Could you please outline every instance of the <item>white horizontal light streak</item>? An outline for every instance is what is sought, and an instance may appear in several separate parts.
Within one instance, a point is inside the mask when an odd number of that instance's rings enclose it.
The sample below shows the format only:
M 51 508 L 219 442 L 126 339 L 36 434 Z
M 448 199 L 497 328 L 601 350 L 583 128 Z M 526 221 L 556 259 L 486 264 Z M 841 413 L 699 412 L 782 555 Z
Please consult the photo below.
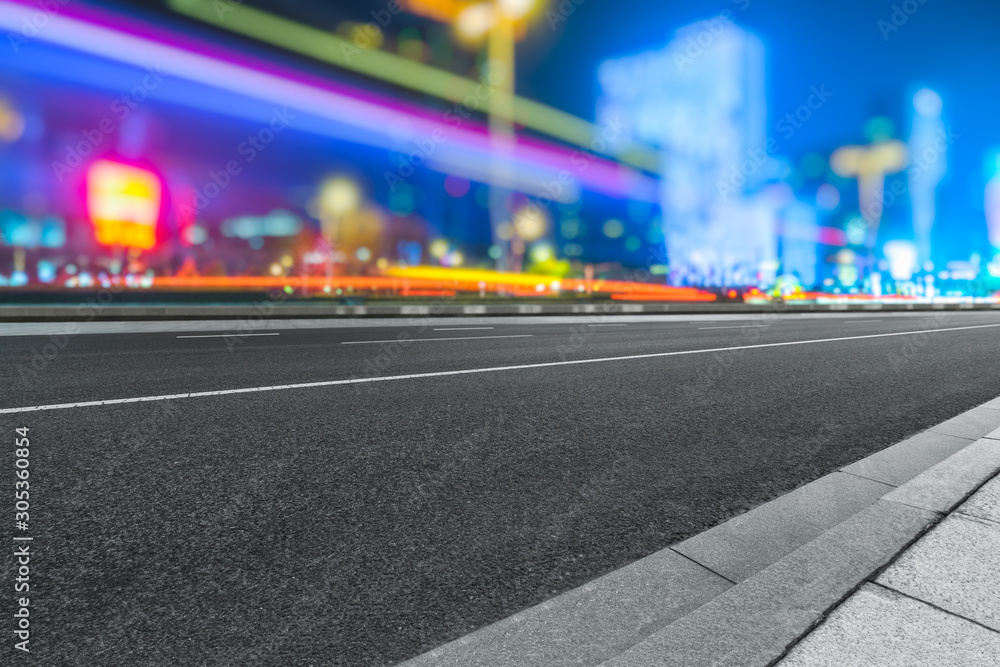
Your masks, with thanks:
M 446 140 L 435 144 L 439 152 L 433 156 L 437 162 L 457 161 L 456 167 L 498 157 L 486 131 L 475 131 L 475 126 L 461 127 L 446 123 L 443 118 L 429 117 L 287 78 L 61 14 L 47 13 L 47 23 L 33 38 L 141 68 L 162 67 L 166 74 L 248 97 L 301 111 L 354 128 L 359 128 L 381 138 L 377 147 L 408 152 L 414 149 L 414 140 L 446 134 Z M 632 195 L 643 200 L 655 187 L 654 180 L 624 171 L 615 163 L 602 160 L 590 160 L 585 171 L 571 165 L 570 153 L 533 141 L 519 141 L 511 157 L 513 171 L 524 170 L 554 177 L 563 169 L 592 189 L 616 196 Z M 0 0 L 0 28 L 19 32 L 23 22 L 39 11 L 35 6 Z

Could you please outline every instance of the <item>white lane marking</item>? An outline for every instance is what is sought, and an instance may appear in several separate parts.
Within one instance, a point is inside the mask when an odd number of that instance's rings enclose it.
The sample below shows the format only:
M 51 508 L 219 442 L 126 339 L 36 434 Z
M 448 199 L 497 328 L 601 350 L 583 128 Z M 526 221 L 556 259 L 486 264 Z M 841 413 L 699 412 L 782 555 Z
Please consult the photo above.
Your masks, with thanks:
M 623 323 L 614 323 L 610 324 L 587 324 L 586 326 L 596 327 L 607 326 L 627 326 L 627 324 Z
M 455 327 L 453 328 L 434 328 L 433 331 L 458 331 L 481 330 L 491 330 L 495 327 Z
M 372 341 L 350 341 L 340 343 L 343 345 L 368 344 L 387 343 L 400 343 L 438 341 L 473 340 L 508 338 L 534 337 L 530 334 L 521 334 L 517 335 L 474 336 L 462 337 L 446 337 L 434 338 L 414 339 L 410 338 Z
M 277 332 L 273 332 L 271 333 L 248 333 L 244 334 L 236 333 L 218 334 L 196 335 L 179 335 L 175 337 L 179 339 L 188 338 L 204 338 L 227 337 L 237 337 L 260 336 L 276 336 L 281 334 Z
M 859 320 L 855 321 L 848 321 L 842 322 L 846 324 L 859 323 L 880 322 L 883 320 Z
M 720 329 L 742 328 L 751 327 L 765 327 L 772 326 L 769 324 L 747 324 L 745 325 L 719 326 L 707 327 L 698 327 L 699 330 Z
M 1000 323 L 959 327 L 841 337 L 692 350 L 553 362 L 413 374 L 392 376 L 346 379 L 261 387 L 130 398 L 0 409 L 0 414 L 9 414 L 47 410 L 120 404 L 225 395 L 290 389 L 309 388 L 411 379 L 417 379 L 494 372 L 641 359 L 645 359 L 787 346 L 815 344 L 911 335 L 916 335 L 1000 327 Z

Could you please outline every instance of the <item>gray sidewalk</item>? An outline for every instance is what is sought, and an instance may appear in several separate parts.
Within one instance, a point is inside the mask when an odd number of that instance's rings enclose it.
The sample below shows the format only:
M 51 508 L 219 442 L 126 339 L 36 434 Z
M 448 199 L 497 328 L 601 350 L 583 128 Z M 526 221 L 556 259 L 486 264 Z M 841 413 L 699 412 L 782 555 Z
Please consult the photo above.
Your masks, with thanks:
M 1000 477 L 995 477 L 900 556 L 878 576 L 869 581 L 837 607 L 817 628 L 800 641 L 779 664 L 783 667 L 830 666 L 842 667 L 884 665 L 941 667 L 955 665 L 981 666 L 1000 665 Z

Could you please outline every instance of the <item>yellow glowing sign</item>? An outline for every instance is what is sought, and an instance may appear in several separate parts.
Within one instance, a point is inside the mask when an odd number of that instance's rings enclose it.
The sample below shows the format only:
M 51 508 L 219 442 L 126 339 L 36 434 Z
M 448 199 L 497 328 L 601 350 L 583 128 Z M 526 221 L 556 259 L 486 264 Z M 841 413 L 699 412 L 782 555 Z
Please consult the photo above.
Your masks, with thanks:
M 87 207 L 90 218 L 95 228 L 95 235 L 98 242 L 105 245 L 117 245 L 142 249 L 148 249 L 154 246 L 161 199 L 161 186 L 157 175 L 145 170 L 101 159 L 91 166 L 87 175 Z
M 2 99 L 0 99 L 0 141 L 11 142 L 17 141 L 22 135 L 24 130 L 25 124 L 23 116 L 12 106 Z
M 885 179 L 887 175 L 898 172 L 906 166 L 908 157 L 906 145 L 897 139 L 875 143 L 868 146 L 845 146 L 836 150 L 831 157 L 830 163 L 833 170 L 838 176 L 857 179 L 859 190 L 859 202 L 862 215 L 872 228 L 876 230 L 881 218 Z M 874 242 L 874 232 L 870 237 L 870 243 Z

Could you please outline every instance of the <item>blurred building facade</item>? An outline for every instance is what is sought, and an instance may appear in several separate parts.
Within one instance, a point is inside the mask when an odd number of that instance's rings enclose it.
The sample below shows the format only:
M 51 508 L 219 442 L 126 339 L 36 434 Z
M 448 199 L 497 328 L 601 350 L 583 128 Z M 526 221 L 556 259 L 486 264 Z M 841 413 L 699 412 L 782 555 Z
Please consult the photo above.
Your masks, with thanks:
M 756 35 L 736 25 L 732 11 L 678 29 L 663 47 L 604 61 L 599 70 L 595 123 L 508 93 L 482 44 L 454 58 L 447 31 L 406 26 L 392 36 L 378 23 L 349 23 L 333 32 L 284 21 L 250 7 L 232 22 L 197 0 L 164 0 L 170 10 L 209 27 L 129 9 L 110 11 L 80 1 L 46 17 L 45 30 L 25 30 L 37 9 L 29 0 L 0 0 L 0 25 L 15 37 L 0 54 L 0 289 L 54 291 L 122 285 L 139 289 L 282 289 L 304 296 L 440 296 L 462 292 L 516 296 L 608 295 L 623 299 L 661 298 L 670 284 L 675 298 L 706 298 L 705 289 L 753 288 L 787 296 L 890 294 L 913 296 L 960 293 L 981 268 L 1000 280 L 1000 163 L 992 153 L 978 193 L 990 235 L 983 254 L 942 256 L 940 185 L 949 172 L 951 139 L 941 95 L 926 87 L 899 100 L 897 120 L 910 121 L 905 141 L 883 116 L 806 155 L 782 155 L 783 119 L 813 117 L 813 104 L 768 118 L 765 46 Z M 499 142 L 495 127 L 508 128 Z
M 518 101 L 518 122 L 535 128 L 531 136 L 517 135 L 498 153 L 488 122 L 488 103 L 499 89 L 493 72 L 463 77 L 423 62 L 418 31 L 407 27 L 398 54 L 359 44 L 357 29 L 351 38 L 319 32 L 314 37 L 353 50 L 368 78 L 343 76 L 173 21 L 158 22 L 141 11 L 113 13 L 80 3 L 47 17 L 47 25 L 0 55 L 0 287 L 60 290 L 118 285 L 169 289 L 195 287 L 233 289 L 284 287 L 313 296 L 381 293 L 395 296 L 448 294 L 460 288 L 509 295 L 554 296 L 565 291 L 562 279 L 592 277 L 573 291 L 611 294 L 593 279 L 630 279 L 661 239 L 647 230 L 655 216 L 659 182 L 651 172 L 622 163 L 602 149 L 592 125 L 542 105 Z M 22 0 L 0 0 L 0 25 L 16 34 L 37 8 Z M 409 278 L 419 267 L 481 272 L 456 281 Z M 499 276 L 489 270 L 512 247 L 525 277 Z M 421 96 L 385 84 L 409 71 L 420 74 Z M 503 208 L 509 220 L 491 225 L 491 205 Z M 498 203 L 489 193 L 499 188 L 507 193 Z M 177 7 L 201 11 L 194 3 L 176 2 Z M 217 19 L 211 6 L 199 18 Z M 455 87 L 468 91 L 453 101 Z M 298 24 L 292 34 L 312 29 Z M 272 25 L 252 13 L 261 26 Z
M 599 122 L 620 118 L 631 135 L 624 138 L 652 143 L 661 149 L 661 205 L 671 280 L 678 284 L 739 285 L 758 284 L 777 268 L 778 246 L 775 201 L 760 192 L 767 160 L 767 112 L 765 92 L 765 50 L 760 39 L 735 24 L 728 13 L 681 28 L 664 49 L 606 61 L 599 70 L 601 94 L 597 113 Z

